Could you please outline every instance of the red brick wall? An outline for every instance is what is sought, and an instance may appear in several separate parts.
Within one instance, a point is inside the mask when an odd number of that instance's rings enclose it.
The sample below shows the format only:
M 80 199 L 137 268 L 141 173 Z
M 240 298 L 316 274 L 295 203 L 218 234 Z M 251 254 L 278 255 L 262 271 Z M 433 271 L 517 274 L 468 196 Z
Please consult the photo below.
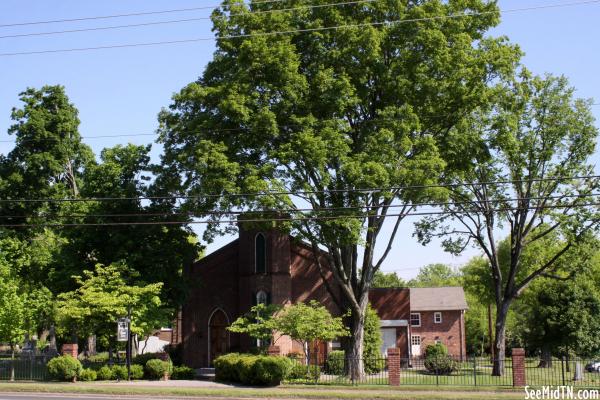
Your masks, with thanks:
M 464 319 L 462 311 L 456 310 L 450 311 L 442 311 L 442 323 L 434 323 L 434 311 L 421 311 L 421 327 L 411 326 L 411 335 L 421 335 L 421 353 L 423 356 L 426 347 L 431 344 L 435 344 L 436 340 L 440 340 L 448 349 L 448 353 L 456 357 L 465 357 Z
M 227 315 L 231 323 L 238 315 L 239 284 L 238 273 L 238 241 L 236 240 L 199 261 L 186 271 L 186 278 L 190 287 L 189 297 L 182 309 L 182 328 L 183 358 L 186 365 L 196 368 L 208 366 L 208 320 L 210 316 L 217 307 L 222 309 Z M 239 336 L 230 334 L 230 348 L 234 350 L 239 347 Z

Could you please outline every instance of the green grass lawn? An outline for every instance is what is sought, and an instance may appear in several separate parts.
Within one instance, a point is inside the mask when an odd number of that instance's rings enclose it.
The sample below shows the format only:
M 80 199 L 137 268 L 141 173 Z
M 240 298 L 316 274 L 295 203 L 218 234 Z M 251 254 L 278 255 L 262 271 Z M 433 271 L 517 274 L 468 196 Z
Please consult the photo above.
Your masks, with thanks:
M 125 384 L 104 385 L 97 383 L 10 383 L 2 382 L 0 386 L 0 392 L 26 392 L 103 394 L 153 396 L 228 397 L 261 398 L 283 399 L 287 398 L 310 399 L 412 399 L 416 400 L 429 399 L 454 400 L 463 399 L 469 400 L 490 399 L 523 399 L 523 391 L 509 389 L 477 391 L 461 388 L 427 387 L 429 386 L 393 388 L 388 386 L 372 387 L 324 387 L 316 386 L 310 387 L 302 386 L 270 388 L 189 388 L 167 387 L 149 387 L 129 386 Z

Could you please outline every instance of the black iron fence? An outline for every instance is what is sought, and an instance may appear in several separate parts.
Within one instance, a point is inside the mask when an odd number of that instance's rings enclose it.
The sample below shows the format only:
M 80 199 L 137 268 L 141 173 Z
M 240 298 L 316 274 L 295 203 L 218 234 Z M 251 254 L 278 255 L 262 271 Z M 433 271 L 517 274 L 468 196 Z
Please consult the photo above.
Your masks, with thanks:
M 459 386 L 514 386 L 512 358 L 503 359 L 502 375 L 493 375 L 494 362 L 490 358 L 480 357 L 459 358 L 455 357 L 446 357 L 439 360 L 427 360 L 420 358 L 400 358 L 400 385 Z M 296 360 L 294 370 L 286 383 L 333 385 L 390 385 L 390 374 L 388 358 L 381 358 L 362 359 L 364 365 L 365 373 L 360 379 L 352 380 L 349 373 L 350 364 L 357 361 L 354 359 L 329 358 L 324 361 L 308 366 L 301 360 Z M 600 359 L 564 358 L 555 358 L 541 362 L 539 358 L 527 358 L 524 365 L 525 383 L 531 386 L 567 386 L 600 387 Z
M 12 359 L 10 358 L 0 358 L 0 381 L 8 381 L 12 380 L 19 381 L 41 381 L 49 379 L 46 364 L 49 358 L 44 356 L 30 356 Z

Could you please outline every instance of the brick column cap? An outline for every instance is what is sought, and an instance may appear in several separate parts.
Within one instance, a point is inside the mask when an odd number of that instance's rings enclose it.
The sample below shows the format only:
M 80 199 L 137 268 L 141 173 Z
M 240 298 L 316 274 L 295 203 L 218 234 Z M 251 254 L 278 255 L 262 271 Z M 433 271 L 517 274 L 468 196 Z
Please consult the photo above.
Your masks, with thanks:
M 400 349 L 398 348 L 388 348 L 387 351 L 388 356 L 396 356 L 400 355 Z
M 515 356 L 524 356 L 525 354 L 525 349 L 523 348 L 513 348 L 512 351 L 512 355 Z

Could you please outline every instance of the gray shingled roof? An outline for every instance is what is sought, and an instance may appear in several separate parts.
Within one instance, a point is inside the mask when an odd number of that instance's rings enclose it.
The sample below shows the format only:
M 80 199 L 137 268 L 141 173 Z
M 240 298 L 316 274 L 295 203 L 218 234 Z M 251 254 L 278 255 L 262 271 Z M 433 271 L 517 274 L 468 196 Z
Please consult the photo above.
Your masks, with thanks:
M 464 310 L 468 309 L 464 291 L 462 287 L 439 287 L 435 288 L 410 288 L 410 311 L 433 311 L 456 310 Z

